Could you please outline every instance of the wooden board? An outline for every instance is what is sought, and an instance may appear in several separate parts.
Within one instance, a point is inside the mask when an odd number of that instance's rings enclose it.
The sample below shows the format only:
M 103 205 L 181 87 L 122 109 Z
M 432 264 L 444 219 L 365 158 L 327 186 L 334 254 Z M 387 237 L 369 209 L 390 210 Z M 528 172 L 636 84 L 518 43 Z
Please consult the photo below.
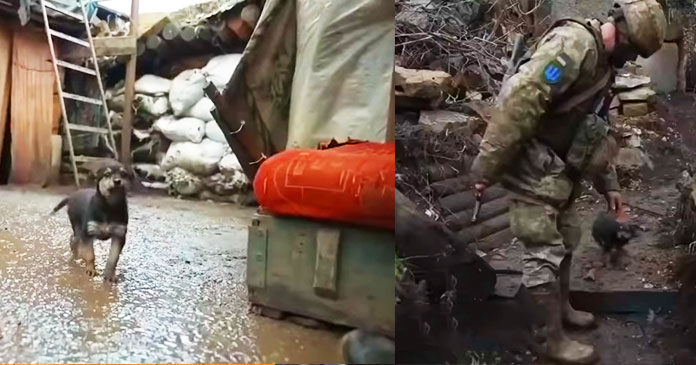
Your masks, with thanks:
M 394 333 L 394 307 L 395 303 L 394 270 L 395 237 L 393 231 L 370 229 L 330 222 L 293 218 L 274 217 L 268 215 L 256 214 L 249 228 L 247 266 L 247 281 L 250 301 L 255 304 L 336 324 L 373 330 L 389 335 Z
M 0 24 L 0 161 L 3 148 L 3 144 L 7 123 L 9 100 L 11 89 L 11 80 L 10 69 L 12 58 L 12 28 L 5 24 Z
M 45 184 L 49 178 L 51 161 L 52 147 L 51 139 L 54 104 L 53 94 L 55 78 L 49 47 L 44 33 L 26 27 L 14 32 L 13 43 L 12 70 L 11 105 L 10 109 L 12 141 L 12 167 L 9 182 L 17 184 Z
M 136 54 L 137 50 L 136 38 L 132 36 L 123 36 L 121 37 L 94 37 L 93 41 L 95 53 L 98 57 L 105 56 L 120 56 Z M 71 43 L 59 43 L 63 52 L 59 52 L 59 58 L 66 60 L 81 63 L 76 60 L 92 58 L 91 51 L 87 48 Z

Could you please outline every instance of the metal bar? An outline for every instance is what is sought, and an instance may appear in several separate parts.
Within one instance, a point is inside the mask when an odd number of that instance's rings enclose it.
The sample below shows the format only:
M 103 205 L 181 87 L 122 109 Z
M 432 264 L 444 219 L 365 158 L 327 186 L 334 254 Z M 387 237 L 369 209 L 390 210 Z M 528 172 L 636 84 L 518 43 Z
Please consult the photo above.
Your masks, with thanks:
M 66 92 L 62 92 L 64 98 L 72 99 L 74 100 L 97 105 L 102 105 L 102 101 L 97 99 L 87 97 L 79 95 Z
M 83 73 L 96 76 L 96 71 L 92 69 L 91 69 L 61 60 L 56 60 L 56 62 L 59 66 L 72 69 L 76 71 L 83 72 Z
M 80 39 L 61 32 L 56 31 L 51 29 L 47 26 L 48 32 L 52 35 L 63 39 L 69 41 L 87 48 L 91 48 L 90 43 Z M 45 12 L 45 7 L 44 10 Z
M 96 54 L 94 47 L 92 46 L 90 49 L 100 93 L 102 109 L 104 113 L 108 131 L 108 139 L 106 144 L 110 149 L 115 159 L 120 160 L 119 155 L 116 148 L 116 144 L 110 120 L 110 115 L 102 82 Z M 85 28 L 90 45 L 93 45 L 93 36 L 92 38 L 90 27 L 87 21 L 87 13 L 85 7 L 80 6 L 85 22 Z M 131 23 L 131 34 L 133 31 L 134 27 L 137 27 L 137 23 Z M 131 106 L 132 100 L 129 103 L 126 98 L 126 105 Z M 125 110 L 130 110 L 130 107 L 126 107 Z
M 42 14 L 43 14 L 45 29 L 53 63 L 52 61 L 58 89 L 62 116 L 65 123 L 68 121 L 65 104 L 63 96 L 61 80 L 57 64 L 55 63 L 56 57 L 55 50 L 52 38 L 50 34 L 51 30 L 49 26 L 48 17 L 46 11 L 45 0 L 41 0 Z M 70 128 L 64 128 L 68 144 L 69 152 L 71 159 L 71 164 L 73 168 L 74 177 L 77 187 L 80 187 L 79 177 L 77 167 L 75 161 L 75 157 Z
M 131 141 L 133 114 L 132 110 L 129 106 L 132 104 L 134 96 L 134 88 L 137 59 L 137 51 L 136 54 L 131 55 L 126 70 L 125 93 L 124 108 L 121 140 L 122 146 L 121 154 L 123 163 L 127 169 L 131 170 Z M 136 36 L 136 30 L 138 29 L 139 15 L 139 0 L 132 0 L 130 34 L 132 36 Z
M 96 133 L 107 134 L 109 133 L 109 130 L 105 128 L 101 128 L 90 126 L 74 124 L 67 123 L 69 129 L 79 131 Z
M 53 10 L 65 15 L 71 17 L 80 21 L 84 21 L 83 18 L 76 14 L 71 12 L 66 9 L 59 7 L 50 2 L 46 1 L 45 4 L 46 7 Z

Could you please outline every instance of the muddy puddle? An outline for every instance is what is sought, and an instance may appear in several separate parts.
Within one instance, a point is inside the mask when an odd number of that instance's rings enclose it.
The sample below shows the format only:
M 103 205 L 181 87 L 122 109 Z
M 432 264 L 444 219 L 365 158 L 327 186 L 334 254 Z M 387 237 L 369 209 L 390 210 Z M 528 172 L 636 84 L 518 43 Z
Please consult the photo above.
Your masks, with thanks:
M 98 363 L 185 362 L 189 363 L 338 362 L 337 344 L 341 333 L 315 330 L 250 314 L 245 283 L 246 227 L 253 210 L 229 205 L 184 201 L 163 197 L 134 197 L 130 199 L 131 219 L 127 242 L 117 269 L 119 284 L 104 284 L 102 275 L 109 242 L 95 242 L 98 276 L 92 279 L 85 276 L 83 263 L 71 260 L 68 243 L 70 230 L 66 212 L 62 211 L 53 216 L 47 215 L 63 194 L 0 188 L 0 359 L 0 363 L 48 363 L 63 362 Z

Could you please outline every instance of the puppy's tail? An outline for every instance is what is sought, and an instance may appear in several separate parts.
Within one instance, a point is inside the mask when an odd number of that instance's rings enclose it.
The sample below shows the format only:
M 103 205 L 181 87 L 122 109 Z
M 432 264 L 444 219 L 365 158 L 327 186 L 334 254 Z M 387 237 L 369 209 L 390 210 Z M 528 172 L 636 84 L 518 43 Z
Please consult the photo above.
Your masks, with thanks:
M 66 197 L 54 208 L 50 214 L 54 214 L 61 209 L 68 203 L 69 199 L 69 197 Z

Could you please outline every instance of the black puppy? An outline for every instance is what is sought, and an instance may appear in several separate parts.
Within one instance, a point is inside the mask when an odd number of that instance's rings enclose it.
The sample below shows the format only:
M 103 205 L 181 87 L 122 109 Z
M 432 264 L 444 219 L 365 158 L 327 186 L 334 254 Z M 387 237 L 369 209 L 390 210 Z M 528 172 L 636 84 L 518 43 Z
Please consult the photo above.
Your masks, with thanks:
M 609 263 L 616 264 L 620 255 L 624 252 L 623 247 L 632 239 L 638 236 L 640 229 L 639 225 L 631 224 L 621 223 L 616 220 L 606 212 L 603 212 L 598 215 L 593 224 L 592 231 L 593 239 L 603 248 L 603 260 L 605 267 L 609 267 Z
M 94 248 L 93 243 L 94 239 L 103 240 L 111 239 L 111 247 L 104 274 L 105 279 L 112 282 L 117 280 L 115 269 L 125 242 L 128 220 L 127 193 L 132 177 L 124 167 L 116 161 L 101 163 L 93 174 L 96 179 L 96 189 L 81 189 L 61 201 L 53 210 L 52 214 L 55 213 L 66 205 L 68 206 L 68 214 L 73 231 L 70 245 L 73 258 L 81 257 L 87 265 L 87 275 L 96 276 Z

